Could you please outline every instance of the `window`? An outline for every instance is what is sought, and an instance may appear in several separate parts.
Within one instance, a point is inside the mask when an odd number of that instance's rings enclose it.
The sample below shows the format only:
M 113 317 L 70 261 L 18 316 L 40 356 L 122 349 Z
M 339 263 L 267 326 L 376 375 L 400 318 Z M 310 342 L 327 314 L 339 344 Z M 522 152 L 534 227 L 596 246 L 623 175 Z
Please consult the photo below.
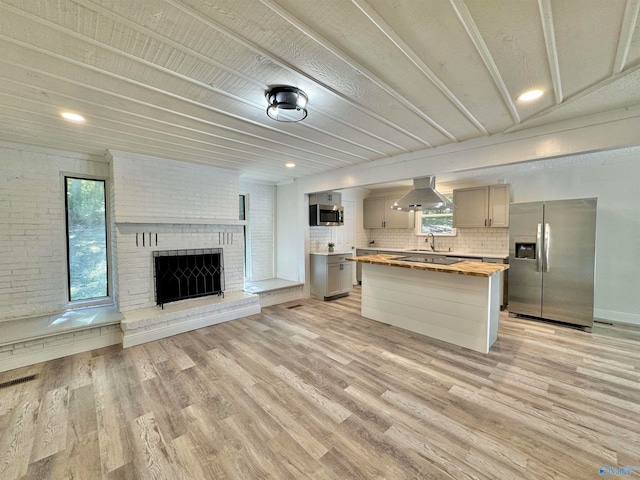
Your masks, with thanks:
M 437 210 L 428 210 L 418 211 L 416 214 L 416 235 L 426 235 L 431 234 L 443 236 L 456 236 L 456 230 L 453 226 L 453 211 L 452 207 L 447 209 Z M 448 200 L 452 200 L 452 195 L 444 195 Z
M 247 247 L 247 228 L 246 223 L 243 227 L 243 275 L 245 279 L 249 276 L 248 267 L 248 255 L 249 253 Z M 239 195 L 239 220 L 246 220 L 247 203 L 245 195 Z
M 65 188 L 67 239 L 67 246 L 69 297 L 69 301 L 79 301 L 108 297 L 107 239 L 106 196 L 105 181 L 70 177 L 65 177 Z
M 246 207 L 245 205 L 246 199 L 245 195 L 239 195 L 239 220 L 246 220 Z

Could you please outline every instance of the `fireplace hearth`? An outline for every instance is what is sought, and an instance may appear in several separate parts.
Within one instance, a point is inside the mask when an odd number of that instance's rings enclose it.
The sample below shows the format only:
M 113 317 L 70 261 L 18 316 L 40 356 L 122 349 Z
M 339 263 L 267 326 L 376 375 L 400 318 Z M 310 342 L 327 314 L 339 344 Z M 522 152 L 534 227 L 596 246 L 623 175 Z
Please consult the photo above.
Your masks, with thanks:
M 224 280 L 223 249 L 219 248 L 210 249 L 153 251 L 155 284 L 156 304 L 163 307 L 165 303 L 211 295 L 224 295 Z

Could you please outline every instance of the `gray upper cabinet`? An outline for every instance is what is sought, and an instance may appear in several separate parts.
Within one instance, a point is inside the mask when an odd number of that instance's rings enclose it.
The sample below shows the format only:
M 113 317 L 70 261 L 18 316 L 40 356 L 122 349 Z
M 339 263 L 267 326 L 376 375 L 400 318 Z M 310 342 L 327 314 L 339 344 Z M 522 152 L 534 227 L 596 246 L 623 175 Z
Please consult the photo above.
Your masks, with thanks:
M 309 194 L 309 204 L 312 205 L 316 204 L 325 205 L 331 205 L 342 206 L 342 194 L 335 192 L 319 192 L 321 193 Z
M 494 185 L 453 190 L 453 201 L 455 205 L 454 214 L 454 227 L 458 228 L 471 227 L 509 227 L 509 221 L 510 184 L 500 184 Z
M 363 226 L 365 229 L 376 228 L 391 228 L 410 229 L 414 228 L 414 213 L 404 212 L 391 209 L 391 206 L 402 196 L 380 197 L 372 197 L 364 199 L 363 204 Z

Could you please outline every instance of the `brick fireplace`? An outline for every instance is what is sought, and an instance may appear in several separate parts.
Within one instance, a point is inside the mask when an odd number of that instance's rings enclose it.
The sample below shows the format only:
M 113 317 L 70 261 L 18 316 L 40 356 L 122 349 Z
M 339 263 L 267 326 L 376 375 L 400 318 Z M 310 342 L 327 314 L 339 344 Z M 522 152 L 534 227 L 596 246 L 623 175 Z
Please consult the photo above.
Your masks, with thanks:
M 189 163 L 167 160 L 160 162 L 153 158 L 122 152 L 110 152 L 111 176 L 112 239 L 111 243 L 113 275 L 112 282 L 117 306 L 125 317 L 121 324 L 125 347 L 260 312 L 258 297 L 243 292 L 243 236 L 244 221 L 240 221 L 238 213 L 239 177 L 237 173 Z M 174 256 L 207 255 L 214 251 L 219 254 L 224 274 L 220 279 L 225 285 L 210 286 L 212 294 L 224 291 L 225 295 L 203 296 L 208 287 L 204 278 L 192 285 L 194 290 L 184 294 L 172 295 L 171 302 L 156 300 L 157 260 L 167 256 L 165 252 L 173 252 Z M 181 271 L 182 279 L 171 288 L 178 291 L 188 284 L 191 275 Z

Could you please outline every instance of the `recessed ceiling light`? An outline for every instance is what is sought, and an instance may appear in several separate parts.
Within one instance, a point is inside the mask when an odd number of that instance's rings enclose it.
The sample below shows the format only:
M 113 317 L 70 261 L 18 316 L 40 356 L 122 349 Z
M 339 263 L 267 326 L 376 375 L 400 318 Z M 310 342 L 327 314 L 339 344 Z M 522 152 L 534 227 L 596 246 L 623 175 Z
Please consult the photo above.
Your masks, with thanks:
M 64 111 L 60 115 L 65 119 L 74 122 L 83 122 L 86 120 L 83 116 L 76 113 Z
M 539 89 L 533 89 L 524 92 L 517 97 L 517 100 L 525 102 L 534 100 L 539 98 L 544 94 L 543 90 Z
M 285 163 L 285 166 L 289 168 L 293 168 L 297 165 L 296 164 L 292 162 L 289 162 Z

